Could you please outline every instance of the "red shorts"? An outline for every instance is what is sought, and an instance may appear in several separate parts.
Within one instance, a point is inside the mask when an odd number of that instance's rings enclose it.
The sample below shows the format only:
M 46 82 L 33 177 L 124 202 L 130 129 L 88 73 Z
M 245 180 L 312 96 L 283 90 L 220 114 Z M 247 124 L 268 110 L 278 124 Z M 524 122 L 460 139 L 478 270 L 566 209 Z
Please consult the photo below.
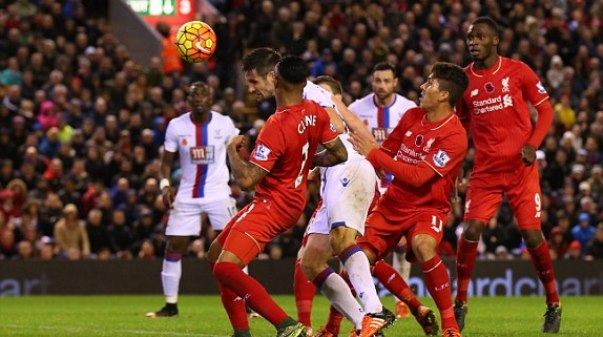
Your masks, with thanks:
M 541 216 L 542 202 L 538 171 L 535 164 L 528 167 L 521 165 L 516 172 L 490 174 L 486 173 L 479 173 L 470 177 L 465 207 L 464 221 L 476 220 L 485 224 L 493 218 L 503 198 L 503 194 L 507 195 L 508 201 L 521 230 L 541 230 Z
M 395 214 L 391 214 L 387 209 L 383 209 L 383 203 L 380 203 L 378 208 L 368 216 L 364 236 L 360 237 L 357 241 L 360 246 L 373 252 L 376 260 L 385 258 L 396 246 L 402 237 L 406 237 L 409 247 L 412 247 L 412 241 L 415 236 L 419 234 L 424 234 L 432 236 L 438 244 L 441 240 L 443 235 L 443 227 L 447 220 L 447 214 L 435 210 L 429 211 L 411 210 Z M 412 258 L 411 250 L 409 249 L 410 256 L 406 259 Z
M 246 265 L 250 263 L 276 236 L 289 229 L 293 226 L 301 214 L 296 217 L 286 216 L 280 216 L 275 211 L 275 207 L 269 200 L 257 200 L 255 199 L 235 215 L 226 226 L 216 239 L 222 246 L 223 250 L 231 252 L 239 258 Z

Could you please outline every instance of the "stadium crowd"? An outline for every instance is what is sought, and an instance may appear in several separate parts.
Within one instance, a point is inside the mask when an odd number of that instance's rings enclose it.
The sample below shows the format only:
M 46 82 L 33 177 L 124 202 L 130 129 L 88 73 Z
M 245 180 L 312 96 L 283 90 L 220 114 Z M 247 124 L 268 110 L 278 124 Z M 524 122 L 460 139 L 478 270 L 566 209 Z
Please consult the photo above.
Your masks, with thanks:
M 119 43 L 106 18 L 89 18 L 80 0 L 0 0 L 0 247 L 0 259 L 98 258 L 151 259 L 161 257 L 164 251 L 164 207 L 158 185 L 159 160 L 167 121 L 187 110 L 186 89 L 192 81 L 205 81 L 216 90 L 215 110 L 231 117 L 242 132 L 254 139 L 274 109 L 274 102 L 247 100 L 237 62 L 248 48 L 271 46 L 284 53 L 300 54 L 308 63 L 312 76 L 331 75 L 344 85 L 346 104 L 371 92 L 370 73 L 374 64 L 385 61 L 399 68 L 399 93 L 417 102 L 427 69 L 438 59 L 466 66 L 470 61 L 464 36 L 470 21 L 484 14 L 494 18 L 502 28 L 499 53 L 524 61 L 540 76 L 551 98 L 555 113 L 553 125 L 537 155 L 541 175 L 543 230 L 556 259 L 603 258 L 603 35 L 603 3 L 591 0 L 470 1 L 466 0 L 410 1 L 214 1 L 221 14 L 202 18 L 213 26 L 220 42 L 212 62 L 187 66 L 185 72 L 165 72 L 158 56 L 143 67 L 130 60 L 127 48 Z M 505 203 L 484 231 L 480 251 L 486 259 L 521 258 L 526 255 L 509 206 Z M 309 204 L 294 229 L 280 236 L 260 258 L 295 257 L 307 222 L 318 201 L 318 181 L 311 181 Z M 454 256 L 466 185 L 460 182 L 461 197 L 449 217 L 441 255 Z M 203 258 L 216 233 L 208 227 L 190 246 L 190 256 Z M 241 208 L 252 196 L 232 183 L 232 193 Z M 474 161 L 471 149 L 463 167 L 468 176 Z

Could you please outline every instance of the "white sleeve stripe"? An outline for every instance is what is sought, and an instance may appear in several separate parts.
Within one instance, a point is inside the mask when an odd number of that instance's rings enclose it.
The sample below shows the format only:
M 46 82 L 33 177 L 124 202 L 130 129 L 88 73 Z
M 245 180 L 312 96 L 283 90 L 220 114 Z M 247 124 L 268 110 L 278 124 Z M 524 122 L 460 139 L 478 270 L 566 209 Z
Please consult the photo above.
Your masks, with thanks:
M 427 161 L 424 158 L 423 161 L 424 162 L 437 173 L 440 177 L 444 177 L 444 175 L 434 167 Z
M 269 171 L 268 169 L 261 166 L 260 164 L 253 161 L 248 161 L 252 164 L 253 164 L 258 167 L 264 170 L 269 173 L 270 173 L 270 169 Z

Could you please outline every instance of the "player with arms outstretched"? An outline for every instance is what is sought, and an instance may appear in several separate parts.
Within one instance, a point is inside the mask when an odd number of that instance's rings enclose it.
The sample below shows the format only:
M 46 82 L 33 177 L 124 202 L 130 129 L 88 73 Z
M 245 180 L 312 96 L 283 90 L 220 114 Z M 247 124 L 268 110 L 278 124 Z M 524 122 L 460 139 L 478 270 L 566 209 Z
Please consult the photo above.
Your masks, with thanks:
M 195 81 L 189 88 L 188 102 L 193 110 L 170 121 L 167 127 L 160 173 L 162 177 L 160 185 L 164 202 L 169 211 L 169 216 L 166 229 L 167 243 L 161 276 L 166 303 L 160 311 L 147 313 L 148 318 L 178 316 L 177 298 L 182 270 L 181 265 L 181 258 L 187 251 L 191 236 L 200 236 L 201 229 L 202 213 L 206 213 L 213 228 L 218 231 L 222 230 L 236 212 L 235 200 L 230 197 L 229 172 L 226 163 L 226 150 L 229 139 L 240 133 L 230 118 L 210 110 L 213 100 L 213 93 L 207 84 Z M 182 176 L 177 194 L 170 181 L 172 163 L 177 153 L 179 154 Z
M 472 135 L 475 148 L 475 164 L 469 183 L 465 205 L 463 237 L 459 241 L 457 256 L 457 293 L 455 301 L 455 314 L 460 328 L 464 328 L 467 311 L 467 292 L 477 253 L 477 246 L 483 228 L 494 215 L 505 193 L 517 219 L 519 228 L 539 277 L 545 289 L 547 306 L 542 331 L 546 333 L 557 333 L 560 327 L 561 310 L 554 272 L 548 247 L 541 230 L 542 199 L 537 165 L 534 165 L 536 152 L 551 125 L 553 112 L 548 95 L 537 75 L 523 62 L 500 56 L 497 51 L 499 39 L 497 24 L 489 17 L 479 17 L 470 25 L 467 35 L 467 43 L 474 62 L 465 68 L 471 83 L 457 106 L 457 113 Z M 539 112 L 535 127 L 531 124 L 528 102 Z
M 304 100 L 302 94 L 308 72 L 305 62 L 299 57 L 290 56 L 282 59 L 274 69 L 275 94 L 277 106 L 277 112 L 270 117 L 258 137 L 249 162 L 242 159 L 238 150 L 245 145 L 243 137 L 235 137 L 229 145 L 228 156 L 237 183 L 244 189 L 257 188 L 253 201 L 236 215 L 210 247 L 209 257 L 210 263 L 214 264 L 213 271 L 219 285 L 222 301 L 230 319 L 236 337 L 251 336 L 245 310 L 245 303 L 275 326 L 277 330 L 277 337 L 305 337 L 306 329 L 304 325 L 294 320 L 283 311 L 256 280 L 244 273 L 241 269 L 257 256 L 274 237 L 292 227 L 303 211 L 307 197 L 307 176 L 310 166 L 332 166 L 347 160 L 347 151 L 330 124 L 328 113 L 315 102 Z M 320 143 L 327 150 L 315 155 L 316 149 Z

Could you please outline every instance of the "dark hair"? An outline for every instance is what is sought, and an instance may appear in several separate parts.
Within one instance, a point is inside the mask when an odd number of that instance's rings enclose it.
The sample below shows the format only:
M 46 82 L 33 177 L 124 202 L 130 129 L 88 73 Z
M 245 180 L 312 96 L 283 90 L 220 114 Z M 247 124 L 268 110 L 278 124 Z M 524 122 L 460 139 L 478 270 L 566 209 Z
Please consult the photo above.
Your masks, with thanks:
M 373 73 L 377 71 L 386 71 L 388 70 L 392 72 L 394 78 L 398 78 L 397 70 L 396 70 L 395 66 L 392 65 L 384 62 L 380 62 L 375 65 L 373 69 Z
M 287 82 L 294 85 L 298 85 L 306 83 L 307 79 L 309 75 L 309 71 L 308 67 L 306 63 L 302 58 L 297 56 L 290 55 L 286 56 L 279 61 L 276 66 L 277 72 L 277 76 Z
M 319 85 L 324 83 L 325 84 L 330 88 L 332 93 L 335 94 L 339 94 L 339 95 L 343 94 L 343 90 L 341 85 L 339 81 L 338 81 L 332 77 L 327 75 L 322 75 L 318 77 L 313 81 L 314 84 Z
M 496 36 L 500 36 L 497 23 L 491 18 L 486 16 L 482 16 L 477 18 L 472 22 L 472 25 L 482 24 L 488 26 L 493 32 Z
M 433 79 L 434 78 L 438 80 L 440 90 L 449 92 L 449 102 L 451 106 L 455 105 L 457 101 L 461 98 L 469 83 L 468 77 L 463 69 L 459 66 L 455 64 L 444 62 L 440 62 L 433 65 L 432 70 Z
M 243 71 L 251 71 L 255 69 L 260 76 L 266 76 L 269 72 L 273 70 L 276 65 L 281 59 L 281 55 L 276 50 L 269 48 L 257 48 L 252 51 L 244 57 L 242 61 L 243 65 Z

